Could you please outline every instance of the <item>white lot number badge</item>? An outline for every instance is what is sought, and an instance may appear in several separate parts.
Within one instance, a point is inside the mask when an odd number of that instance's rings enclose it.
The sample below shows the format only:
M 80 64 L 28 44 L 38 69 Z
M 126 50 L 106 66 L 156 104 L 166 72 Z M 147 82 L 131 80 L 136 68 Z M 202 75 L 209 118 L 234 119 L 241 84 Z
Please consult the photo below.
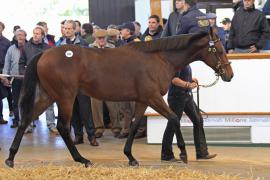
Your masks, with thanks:
M 73 52 L 71 50 L 67 50 L 65 53 L 65 56 L 69 58 L 73 56 Z

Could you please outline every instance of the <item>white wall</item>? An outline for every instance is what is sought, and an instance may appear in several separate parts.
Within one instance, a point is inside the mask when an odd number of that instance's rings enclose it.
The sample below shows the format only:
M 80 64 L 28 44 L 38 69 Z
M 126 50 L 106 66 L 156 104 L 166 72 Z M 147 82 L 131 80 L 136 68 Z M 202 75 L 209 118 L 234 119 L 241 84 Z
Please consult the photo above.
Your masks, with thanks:
M 9 0 L 7 1 L 1 0 L 0 11 L 0 20 L 4 23 L 6 27 L 3 33 L 9 40 L 13 37 L 13 25 L 19 25 L 28 32 L 28 38 L 32 37 L 32 31 L 38 21 L 44 21 L 48 23 L 49 33 L 56 35 L 58 40 L 61 34 L 60 31 L 60 22 L 65 19 L 69 19 L 78 20 L 84 23 L 89 21 L 89 17 L 87 14 L 83 16 L 75 16 L 77 7 L 81 9 L 88 8 L 88 0 L 60 0 L 54 1 L 48 0 L 50 1 L 30 0 Z M 62 15 L 69 9 L 71 16 L 66 16 Z
M 201 108 L 208 112 L 270 112 L 270 86 L 268 80 L 270 73 L 269 69 L 270 65 L 270 59 L 268 60 L 236 60 L 232 61 L 232 65 L 234 72 L 234 77 L 231 82 L 227 83 L 220 80 L 217 85 L 211 88 L 201 88 L 200 95 L 201 95 L 200 100 Z M 194 76 L 198 77 L 200 83 L 205 84 L 209 83 L 215 79 L 213 71 L 207 66 L 201 62 L 196 62 L 192 64 L 193 72 Z
M 232 67 L 234 72 L 234 76 L 231 82 L 224 82 L 220 79 L 216 85 L 212 87 L 208 88 L 200 88 L 200 108 L 207 112 L 270 112 L 270 86 L 268 78 L 270 77 L 270 73 L 269 69 L 270 65 L 270 59 L 266 60 L 232 60 Z M 215 79 L 214 71 L 202 62 L 198 61 L 191 64 L 193 72 L 193 77 L 195 77 L 199 80 L 199 84 L 208 84 L 212 83 Z M 151 113 L 156 112 L 152 109 L 148 108 L 146 112 Z M 164 96 L 165 101 L 167 102 L 167 98 L 168 97 Z M 195 91 L 194 96 L 196 102 L 196 93 Z

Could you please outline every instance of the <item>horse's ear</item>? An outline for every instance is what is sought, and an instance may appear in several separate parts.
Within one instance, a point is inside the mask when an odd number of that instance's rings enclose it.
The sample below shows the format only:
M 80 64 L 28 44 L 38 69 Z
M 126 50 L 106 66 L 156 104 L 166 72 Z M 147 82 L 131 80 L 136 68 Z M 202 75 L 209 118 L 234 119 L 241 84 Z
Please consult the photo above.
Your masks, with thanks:
M 210 26 L 209 30 L 209 34 L 212 39 L 214 39 L 215 35 L 216 33 L 217 35 L 217 28 L 215 28 L 211 26 Z

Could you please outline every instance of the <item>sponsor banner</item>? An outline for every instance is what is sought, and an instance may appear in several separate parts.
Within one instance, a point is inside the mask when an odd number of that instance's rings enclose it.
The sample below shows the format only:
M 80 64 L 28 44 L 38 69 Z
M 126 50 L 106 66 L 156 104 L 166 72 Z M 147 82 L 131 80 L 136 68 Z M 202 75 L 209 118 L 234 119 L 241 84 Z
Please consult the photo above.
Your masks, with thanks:
M 204 119 L 204 126 L 270 126 L 270 116 L 261 116 L 251 115 L 247 116 L 241 115 L 236 115 L 216 116 L 211 116 L 211 115 Z M 184 126 L 192 126 L 192 123 L 187 116 L 183 116 L 181 120 L 181 125 Z

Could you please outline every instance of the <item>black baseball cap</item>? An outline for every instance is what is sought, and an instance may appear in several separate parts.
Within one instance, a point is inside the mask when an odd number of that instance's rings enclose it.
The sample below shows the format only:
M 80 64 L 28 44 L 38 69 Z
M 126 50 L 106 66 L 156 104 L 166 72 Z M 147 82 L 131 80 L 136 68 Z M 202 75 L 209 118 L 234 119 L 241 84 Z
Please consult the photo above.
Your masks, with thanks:
M 126 22 L 121 25 L 119 27 L 120 30 L 124 29 L 128 29 L 133 32 L 135 31 L 135 26 L 133 22 Z
M 231 23 L 231 20 L 229 18 L 225 18 L 220 22 L 223 24 Z

